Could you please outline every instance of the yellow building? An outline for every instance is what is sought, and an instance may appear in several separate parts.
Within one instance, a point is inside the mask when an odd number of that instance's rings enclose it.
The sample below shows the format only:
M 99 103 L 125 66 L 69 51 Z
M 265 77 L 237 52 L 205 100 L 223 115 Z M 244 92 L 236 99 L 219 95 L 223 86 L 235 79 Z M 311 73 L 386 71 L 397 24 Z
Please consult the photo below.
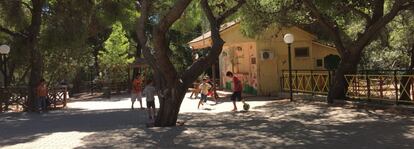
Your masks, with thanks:
M 229 88 L 231 79 L 225 77 L 226 71 L 231 71 L 242 80 L 244 86 L 244 90 L 252 94 L 265 95 L 276 95 L 281 92 L 281 82 L 282 70 L 288 70 L 288 45 L 284 43 L 283 38 L 285 34 L 290 33 L 294 35 L 295 40 L 292 46 L 292 69 L 323 70 L 323 58 L 330 54 L 338 55 L 335 48 L 318 43 L 316 36 L 297 27 L 285 28 L 270 28 L 266 30 L 261 34 L 255 38 L 249 38 L 244 36 L 240 30 L 240 24 L 237 22 L 230 22 L 222 26 L 221 31 L 221 36 L 225 42 L 222 53 L 220 55 L 219 59 L 220 81 L 221 86 Z M 189 43 L 193 50 L 210 47 L 211 43 L 210 32 L 209 32 L 193 40 Z

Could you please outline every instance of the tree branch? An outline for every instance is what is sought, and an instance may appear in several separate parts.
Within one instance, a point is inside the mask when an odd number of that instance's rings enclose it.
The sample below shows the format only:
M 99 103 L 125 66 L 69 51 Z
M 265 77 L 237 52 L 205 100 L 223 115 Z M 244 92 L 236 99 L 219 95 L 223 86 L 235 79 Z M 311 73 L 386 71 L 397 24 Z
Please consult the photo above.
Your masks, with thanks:
M 16 37 L 27 38 L 27 35 L 22 33 L 12 31 L 2 26 L 0 26 L 0 31 L 4 33 L 9 34 L 11 36 Z
M 237 6 L 235 6 L 230 9 L 226 11 L 217 18 L 217 20 L 219 24 L 223 23 L 225 19 L 236 12 L 237 12 L 238 9 L 243 6 L 244 3 L 245 5 L 246 1 L 244 0 L 237 0 L 238 3 L 235 5 Z
M 336 48 L 338 48 L 338 52 L 342 55 L 343 55 L 348 52 L 349 52 L 348 49 L 346 49 L 341 38 L 340 33 L 338 29 L 338 25 L 335 23 L 329 22 L 321 13 L 316 7 L 312 1 L 310 0 L 303 0 L 303 1 L 305 5 L 310 11 L 312 16 L 316 18 L 317 22 L 325 28 L 329 35 L 331 35 L 334 41 Z
M 146 29 L 146 25 L 148 22 L 149 13 L 151 5 L 149 1 L 151 0 L 139 0 L 140 4 L 140 8 L 139 6 L 141 16 L 139 17 L 136 30 L 139 44 L 142 45 L 142 52 L 146 61 L 151 67 L 155 69 L 157 68 L 156 61 L 152 54 L 151 55 L 150 49 L 147 45 L 148 39 L 145 29 Z
M 409 2 L 406 4 L 401 6 L 402 11 L 403 10 L 406 10 L 414 7 L 414 2 L 412 1 L 410 2 Z
M 372 24 L 370 26 L 369 25 L 365 31 L 357 40 L 358 43 L 355 44 L 355 48 L 353 49 L 361 49 L 365 47 L 378 33 L 378 31 L 379 31 L 384 27 L 391 21 L 394 19 L 396 15 L 398 15 L 400 11 L 404 10 L 410 7 L 410 5 L 414 5 L 412 2 L 411 4 L 411 2 L 405 5 L 403 4 L 405 3 L 400 3 L 399 1 L 395 1 L 389 13 L 385 14 Z
M 178 0 L 168 12 L 161 20 L 158 26 L 158 27 L 160 31 L 165 33 L 171 27 L 174 22 L 180 18 L 184 11 L 191 2 L 193 0 Z
M 177 21 L 181 16 L 192 0 L 179 0 L 175 2 L 175 3 L 168 12 L 160 21 L 156 27 L 154 27 L 152 34 L 153 35 L 153 39 L 155 54 L 154 56 L 162 74 L 166 79 L 168 83 L 168 85 L 172 85 L 171 86 L 176 84 L 178 79 L 178 73 L 170 59 L 169 60 L 171 50 L 170 47 L 169 42 L 166 36 L 167 32 L 171 27 L 173 23 Z
M 23 1 L 17 1 L 20 3 L 26 7 L 26 8 L 30 10 L 31 13 L 33 13 L 33 8 L 27 3 Z
M 377 21 L 382 17 L 384 16 L 384 6 L 385 0 L 376 0 L 374 4 L 373 3 L 374 7 L 372 18 L 372 23 L 373 23 Z
M 217 59 L 222 51 L 224 43 L 223 39 L 220 36 L 220 28 L 221 24 L 226 18 L 227 17 L 235 13 L 245 2 L 244 0 L 238 0 L 238 4 L 227 11 L 226 11 L 225 15 L 221 15 L 218 19 L 214 16 L 212 10 L 209 5 L 207 0 L 201 0 L 201 6 L 203 11 L 207 17 L 209 21 L 211 30 L 212 46 L 209 51 L 207 57 L 202 58 L 194 63 L 193 64 L 188 70 L 184 72 L 182 78 L 186 78 L 184 84 L 187 86 L 191 85 L 192 82 L 188 82 L 194 80 L 205 70 L 202 68 L 206 68 L 212 65 Z
M 364 19 L 368 22 L 371 22 L 372 20 L 371 16 L 368 14 L 356 8 L 351 6 L 345 5 L 344 7 L 348 10 L 349 10 L 356 13 L 357 14 L 364 18 L 366 18 Z

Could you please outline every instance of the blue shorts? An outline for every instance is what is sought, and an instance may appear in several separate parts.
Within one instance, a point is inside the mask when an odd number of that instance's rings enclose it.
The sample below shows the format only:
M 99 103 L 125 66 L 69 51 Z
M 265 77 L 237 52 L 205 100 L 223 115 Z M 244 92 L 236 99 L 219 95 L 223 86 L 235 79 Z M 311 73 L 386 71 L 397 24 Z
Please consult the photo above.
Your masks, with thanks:
M 201 94 L 201 96 L 200 100 L 204 102 L 207 102 L 207 95 L 203 94 Z

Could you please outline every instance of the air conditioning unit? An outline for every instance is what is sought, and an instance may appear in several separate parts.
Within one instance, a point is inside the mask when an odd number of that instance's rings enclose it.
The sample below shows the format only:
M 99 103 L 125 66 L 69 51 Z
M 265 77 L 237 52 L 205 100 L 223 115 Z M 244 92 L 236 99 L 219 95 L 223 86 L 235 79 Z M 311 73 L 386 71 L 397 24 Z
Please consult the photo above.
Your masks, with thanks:
M 260 52 L 261 58 L 261 60 L 270 60 L 274 58 L 274 52 L 267 50 L 263 50 Z

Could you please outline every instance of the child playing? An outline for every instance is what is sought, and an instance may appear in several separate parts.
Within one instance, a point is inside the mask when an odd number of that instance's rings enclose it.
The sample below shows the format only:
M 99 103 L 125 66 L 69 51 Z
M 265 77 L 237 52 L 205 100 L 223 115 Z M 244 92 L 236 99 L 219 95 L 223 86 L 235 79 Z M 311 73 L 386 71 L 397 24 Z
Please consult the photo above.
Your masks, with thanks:
M 135 78 L 132 83 L 131 100 L 132 104 L 131 105 L 131 109 L 134 109 L 134 103 L 136 100 L 140 102 L 141 109 L 143 108 L 142 101 L 142 96 L 141 94 L 142 88 L 141 86 L 142 80 L 140 76 L 140 74 L 138 74 Z
M 232 72 L 228 71 L 226 74 L 227 77 L 232 78 L 233 82 L 233 93 L 231 97 L 232 102 L 234 107 L 232 111 L 237 111 L 236 100 L 241 101 L 242 101 L 243 104 L 245 104 L 245 101 L 243 100 L 241 95 L 242 91 L 242 84 L 240 80 L 235 76 L 234 76 Z
M 194 94 L 196 100 L 198 97 L 199 92 L 200 92 L 199 86 L 199 82 L 197 79 L 197 81 L 193 83 L 194 87 L 194 89 L 191 94 L 190 97 L 191 98 L 192 98 Z
M 209 81 L 205 78 L 204 78 L 202 83 L 199 86 L 199 88 L 201 92 L 201 98 L 198 104 L 198 109 L 199 109 L 200 105 L 203 105 L 203 102 L 207 102 L 207 96 L 209 92 L 209 90 L 212 86 L 206 81 Z
M 148 80 L 146 85 L 143 91 L 143 95 L 146 97 L 147 107 L 149 118 L 150 121 L 153 121 L 155 118 L 155 100 L 154 102 L 155 98 L 154 97 L 156 93 L 156 91 L 155 87 L 152 86 L 152 81 L 150 80 Z

